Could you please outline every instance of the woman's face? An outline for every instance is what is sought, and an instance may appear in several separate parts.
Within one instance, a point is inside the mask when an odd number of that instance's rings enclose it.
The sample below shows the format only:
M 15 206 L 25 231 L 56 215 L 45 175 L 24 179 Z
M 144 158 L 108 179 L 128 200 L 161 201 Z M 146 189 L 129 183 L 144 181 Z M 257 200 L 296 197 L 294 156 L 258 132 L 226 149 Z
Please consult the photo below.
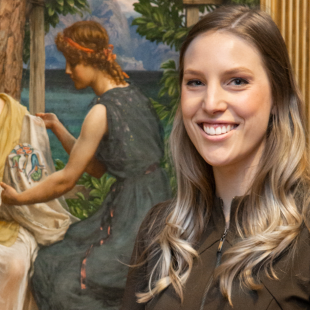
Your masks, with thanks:
M 76 89 L 78 90 L 83 89 L 89 86 L 91 87 L 94 82 L 96 77 L 95 70 L 92 66 L 79 63 L 76 65 L 71 65 L 70 62 L 66 61 L 66 74 L 68 74 L 74 83 Z
M 211 31 L 203 34 L 195 38 L 189 46 L 184 57 L 184 75 L 182 83 L 181 103 L 184 125 L 191 140 L 205 161 L 214 167 L 226 167 L 238 165 L 242 167 L 248 167 L 258 164 L 265 141 L 265 137 L 272 106 L 271 88 L 261 56 L 256 48 L 244 40 L 228 32 L 220 31 L 215 32 Z

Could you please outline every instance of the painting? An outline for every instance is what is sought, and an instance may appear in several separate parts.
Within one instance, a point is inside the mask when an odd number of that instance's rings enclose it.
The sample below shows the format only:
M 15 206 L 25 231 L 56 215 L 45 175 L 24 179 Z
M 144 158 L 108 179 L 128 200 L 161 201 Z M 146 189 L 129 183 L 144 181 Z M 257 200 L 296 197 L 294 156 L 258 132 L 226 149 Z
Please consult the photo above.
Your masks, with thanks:
M 156 105 L 168 106 L 169 95 L 158 96 L 163 76 L 162 63 L 169 61 L 177 62 L 179 52 L 164 43 L 148 39 L 137 32 L 139 25 L 133 21 L 142 17 L 138 7 L 134 6 L 134 1 L 96 0 L 58 0 L 45 2 L 45 97 L 45 111 L 46 115 L 56 115 L 68 136 L 72 135 L 72 142 L 80 136 L 85 116 L 93 118 L 88 127 L 92 127 L 97 115 L 103 112 L 102 124 L 106 123 L 106 128 L 96 147 L 96 160 L 105 162 L 103 175 L 82 174 L 77 180 L 77 185 L 65 195 L 66 205 L 53 194 L 56 190 L 52 183 L 47 183 L 54 167 L 46 168 L 46 146 L 49 142 L 52 160 L 60 175 L 65 173 L 70 165 L 69 156 L 77 158 L 87 153 L 92 146 L 91 137 L 76 140 L 69 152 L 64 150 L 64 141 L 51 128 L 39 139 L 36 130 L 42 133 L 42 121 L 47 125 L 44 117 L 38 120 L 28 116 L 25 107 L 29 110 L 31 93 L 29 54 L 32 49 L 29 43 L 37 35 L 26 17 L 23 21 L 25 32 L 24 40 L 22 78 L 16 72 L 13 79 L 22 83 L 14 85 L 16 92 L 10 91 L 12 84 L 3 81 L 2 91 L 8 94 L 1 96 L 4 107 L 13 106 L 24 111 L 18 121 L 23 124 L 19 132 L 21 136 L 31 132 L 43 145 L 25 139 L 13 147 L 12 160 L 6 162 L 2 187 L 6 192 L 8 184 L 20 194 L 38 187 L 33 197 L 39 192 L 52 193 L 29 205 L 25 202 L 21 206 L 2 204 L 8 215 L 2 212 L 1 234 L 10 222 L 15 230 L 13 246 L 17 246 L 14 253 L 6 253 L 4 266 L 8 266 L 10 258 L 13 262 L 22 246 L 28 254 L 20 257 L 26 264 L 21 281 L 14 282 L 14 293 L 4 296 L 5 288 L 0 295 L 3 309 L 77 309 L 118 309 L 121 303 L 129 264 L 135 238 L 142 220 L 153 205 L 171 197 L 170 181 L 165 166 L 164 154 L 165 126 L 170 124 L 156 114 Z M 72 64 L 64 51 L 55 45 L 55 38 L 67 28 L 81 21 L 90 21 L 90 26 L 103 26 L 109 37 L 109 45 L 99 52 L 117 61 L 126 78 L 106 91 L 99 93 L 89 84 L 79 88 L 73 76 L 80 64 Z M 23 11 L 32 18 L 33 10 L 40 6 L 41 1 L 30 3 L 16 1 L 5 4 L 1 2 L 2 16 L 9 13 L 21 16 Z M 18 57 L 13 49 L 12 63 L 8 56 L 10 39 L 19 40 L 11 30 L 2 53 L 6 69 L 14 72 L 12 64 Z M 51 227 L 57 225 L 61 227 L 53 237 L 42 238 L 40 230 L 34 229 L 33 225 L 50 231 Z M 64 38 L 68 46 L 79 51 L 88 48 Z M 82 62 L 83 68 L 99 75 L 97 68 Z M 17 127 L 16 113 L 11 113 L 11 118 Z M 4 253 L 8 245 L 1 244 L 0 251 Z M 21 214 L 30 220 L 26 223 L 21 218 Z M 146 2 L 140 7 L 149 6 L 151 2 Z M 82 140 L 85 147 L 77 147 Z M 80 81 L 85 81 L 83 70 Z M 29 284 L 29 271 L 33 275 Z M 80 163 L 73 170 L 80 170 Z M 3 274 L 2 277 L 10 278 L 9 274 Z M 53 200 L 59 202 L 56 209 Z M 87 56 L 93 52 L 89 47 Z M 49 200 L 43 205 L 40 200 Z M 33 175 L 41 177 L 33 179 Z

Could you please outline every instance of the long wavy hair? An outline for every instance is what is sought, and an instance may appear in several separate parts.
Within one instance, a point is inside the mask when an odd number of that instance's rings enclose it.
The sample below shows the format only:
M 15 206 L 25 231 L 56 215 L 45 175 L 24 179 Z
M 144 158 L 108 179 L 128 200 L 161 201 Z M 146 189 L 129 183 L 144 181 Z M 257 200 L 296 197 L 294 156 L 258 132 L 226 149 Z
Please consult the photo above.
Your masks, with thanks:
M 122 84 L 126 84 L 123 71 L 115 59 L 111 59 L 105 51 L 109 50 L 109 37 L 104 27 L 95 21 L 79 21 L 64 29 L 62 33 L 58 33 L 55 40 L 56 45 L 59 51 L 63 53 L 67 61 L 73 66 L 77 65 L 79 63 L 90 65 L 106 72 L 117 85 Z M 94 52 L 90 53 L 76 48 L 68 43 L 66 39 L 67 37 L 84 48 L 92 49 Z
M 297 239 L 304 223 L 309 227 L 307 221 L 309 210 L 309 173 L 305 131 L 304 106 L 293 73 L 285 43 L 277 27 L 269 15 L 264 12 L 241 6 L 233 7 L 221 7 L 203 17 L 191 30 L 181 49 L 179 68 L 181 85 L 182 83 L 185 52 L 193 40 L 202 33 L 221 30 L 242 38 L 257 48 L 262 58 L 271 85 L 274 110 L 266 135 L 266 144 L 255 176 L 247 193 L 247 198 L 242 200 L 237 209 L 235 217 L 230 220 L 235 222 L 239 237 L 234 245 L 224 253 L 222 263 L 215 271 L 215 277 L 218 281 L 221 292 L 232 305 L 232 285 L 234 280 L 239 280 L 242 286 L 257 291 L 260 287 L 258 270 L 265 272 L 270 278 L 278 279 L 273 267 L 274 260 L 285 251 L 293 253 Z M 162 206 L 164 210 L 150 224 L 147 232 L 150 239 L 148 246 L 137 261 L 137 266 L 149 263 L 156 258 L 156 262 L 148 279 L 149 284 L 147 291 L 137 293 L 138 302 L 147 302 L 171 284 L 182 301 L 183 299 L 183 287 L 191 272 L 194 258 L 198 256 L 196 246 L 209 220 L 214 201 L 215 183 L 211 166 L 205 162 L 195 148 L 184 127 L 180 107 L 176 115 L 170 141 L 172 156 L 175 165 L 178 187 L 176 198 L 171 203 Z

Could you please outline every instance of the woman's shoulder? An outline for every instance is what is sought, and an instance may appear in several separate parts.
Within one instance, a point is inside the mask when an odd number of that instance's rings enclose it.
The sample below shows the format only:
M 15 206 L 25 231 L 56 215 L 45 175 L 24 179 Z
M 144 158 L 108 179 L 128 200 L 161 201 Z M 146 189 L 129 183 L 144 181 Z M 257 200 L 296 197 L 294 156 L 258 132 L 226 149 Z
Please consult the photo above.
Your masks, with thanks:
M 96 105 L 104 105 L 107 107 L 113 107 L 118 108 L 116 107 L 122 108 L 122 103 L 125 101 L 129 100 L 132 87 L 130 84 L 129 86 L 125 87 L 117 87 L 110 89 L 102 94 L 102 95 L 97 96 L 93 99 L 89 105 L 89 109 L 90 109 Z
M 305 253 L 309 254 L 309 262 L 310 260 L 310 227 L 307 226 L 309 225 L 303 224 L 300 232 L 298 237 L 297 244 L 297 251 L 305 254 Z
M 298 298 L 298 304 L 308 303 L 309 298 L 310 286 L 310 234 L 306 225 L 303 225 L 296 241 L 296 247 L 291 249 L 290 251 L 286 251 L 275 260 L 274 265 L 274 270 L 278 279 L 276 281 L 274 278 L 264 275 L 260 278 L 263 284 L 281 307 L 281 309 L 296 309 L 297 301 Z

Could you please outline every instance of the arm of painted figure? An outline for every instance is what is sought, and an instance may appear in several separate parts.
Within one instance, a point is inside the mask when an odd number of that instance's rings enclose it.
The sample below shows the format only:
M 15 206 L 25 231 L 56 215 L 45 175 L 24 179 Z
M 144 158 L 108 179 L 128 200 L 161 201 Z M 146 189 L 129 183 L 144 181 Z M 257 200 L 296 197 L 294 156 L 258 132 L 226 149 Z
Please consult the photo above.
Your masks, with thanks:
M 102 137 L 108 131 L 106 109 L 104 105 L 96 105 L 91 110 L 86 117 L 81 130 L 81 134 L 72 148 L 68 163 L 65 168 L 52 174 L 42 182 L 35 186 L 19 194 L 11 187 L 3 183 L 0 184 L 4 189 L 1 196 L 3 204 L 16 205 L 31 204 L 49 201 L 62 195 L 72 189 L 92 159 Z
M 61 143 L 65 151 L 70 155 L 73 147 L 77 140 L 65 127 L 59 120 L 54 113 L 37 113 L 36 116 L 40 117 L 44 122 L 47 129 L 51 129 L 57 138 Z M 106 169 L 104 165 L 100 162 L 93 156 L 90 162 L 85 171 L 94 177 L 99 178 L 105 173 Z

